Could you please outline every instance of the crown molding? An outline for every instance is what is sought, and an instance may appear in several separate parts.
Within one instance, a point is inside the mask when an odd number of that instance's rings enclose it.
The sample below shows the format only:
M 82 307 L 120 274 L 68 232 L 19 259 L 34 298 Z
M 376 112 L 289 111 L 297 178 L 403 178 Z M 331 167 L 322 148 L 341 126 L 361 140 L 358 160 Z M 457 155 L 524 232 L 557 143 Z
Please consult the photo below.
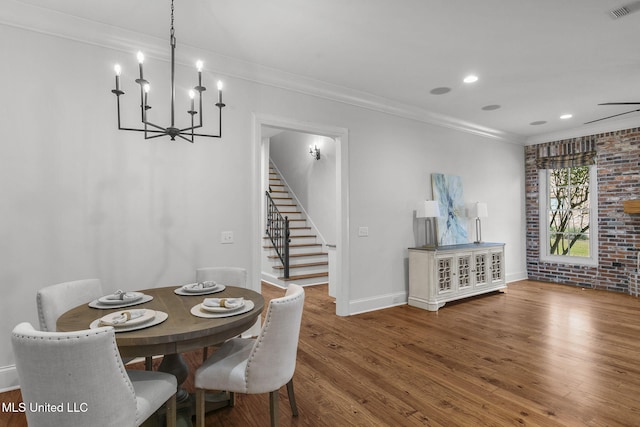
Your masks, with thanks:
M 208 67 L 207 72 L 228 76 L 309 95 L 430 124 L 472 134 L 499 141 L 521 145 L 526 142 L 526 137 L 486 127 L 405 104 L 400 103 L 365 92 L 339 86 L 278 70 L 182 44 L 176 54 L 176 64 L 189 65 L 191 61 L 186 58 L 203 57 L 208 65 L 215 64 L 215 68 Z M 53 10 L 24 3 L 18 0 L 3 0 L 0 22 L 1 24 L 128 53 L 143 50 L 147 57 L 170 62 L 168 41 L 140 33 L 58 12 Z

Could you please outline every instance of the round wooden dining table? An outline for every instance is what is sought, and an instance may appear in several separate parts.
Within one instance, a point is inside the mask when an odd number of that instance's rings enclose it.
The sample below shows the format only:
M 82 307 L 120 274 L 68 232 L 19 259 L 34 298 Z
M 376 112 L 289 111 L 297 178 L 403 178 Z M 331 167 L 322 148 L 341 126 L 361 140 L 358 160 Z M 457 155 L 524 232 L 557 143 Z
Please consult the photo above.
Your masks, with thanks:
M 207 295 L 179 295 L 174 292 L 179 286 L 154 288 L 137 291 L 153 297 L 151 301 L 125 308 L 99 309 L 89 307 L 89 301 L 66 312 L 57 319 L 57 331 L 67 332 L 88 329 L 92 322 L 110 313 L 123 310 L 150 309 L 167 313 L 168 317 L 164 322 L 150 327 L 127 332 L 116 332 L 116 341 L 122 357 L 147 357 L 163 355 L 164 359 L 158 369 L 176 375 L 179 385 L 186 379 L 188 372 L 187 366 L 180 354 L 214 345 L 220 344 L 226 340 L 239 335 L 254 324 L 264 308 L 264 299 L 261 294 L 249 289 L 227 286 L 223 291 Z M 217 318 L 202 318 L 191 314 L 191 308 L 202 302 L 207 297 L 226 298 L 242 297 L 253 302 L 254 308 L 250 311 L 239 315 Z
M 243 332 L 253 325 L 264 308 L 264 300 L 262 295 L 250 289 L 228 286 L 222 292 L 206 295 L 178 295 L 173 292 L 178 286 L 173 287 L 155 288 L 137 291 L 153 297 L 151 301 L 125 308 L 105 309 L 96 309 L 88 306 L 89 301 L 64 313 L 57 321 L 57 330 L 64 332 L 87 329 L 93 321 L 110 313 L 123 310 L 150 309 L 167 313 L 169 317 L 164 322 L 154 326 L 133 331 L 116 333 L 116 341 L 122 357 L 141 357 L 182 353 L 221 343 Z M 242 297 L 253 302 L 254 308 L 247 313 L 221 318 L 203 318 L 194 316 L 190 311 L 193 306 L 202 302 L 205 297 L 233 298 Z

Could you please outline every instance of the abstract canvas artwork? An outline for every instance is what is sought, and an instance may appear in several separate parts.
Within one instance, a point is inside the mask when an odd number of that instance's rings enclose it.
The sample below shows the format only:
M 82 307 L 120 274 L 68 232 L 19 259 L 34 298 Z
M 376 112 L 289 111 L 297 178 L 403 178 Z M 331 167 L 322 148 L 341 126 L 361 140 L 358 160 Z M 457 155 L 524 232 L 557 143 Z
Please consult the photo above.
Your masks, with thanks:
M 433 199 L 439 202 L 440 217 L 436 218 L 436 232 L 438 241 L 438 245 L 448 245 L 468 243 L 468 236 L 465 221 L 466 220 L 462 181 L 460 176 L 440 174 L 432 174 L 432 183 Z

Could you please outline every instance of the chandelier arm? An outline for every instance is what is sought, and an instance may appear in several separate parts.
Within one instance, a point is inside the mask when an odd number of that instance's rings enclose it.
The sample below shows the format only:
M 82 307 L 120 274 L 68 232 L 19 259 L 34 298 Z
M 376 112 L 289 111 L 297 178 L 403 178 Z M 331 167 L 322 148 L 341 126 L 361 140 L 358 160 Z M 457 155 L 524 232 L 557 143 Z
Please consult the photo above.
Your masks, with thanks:
M 146 120 L 146 111 L 151 108 L 147 104 L 148 98 L 148 94 L 143 87 L 150 84 L 147 80 L 141 78 L 136 80 L 140 87 L 140 98 L 141 120 L 144 123 Z M 141 71 L 142 74 L 142 68 Z
M 193 138 L 191 139 L 188 138 L 179 133 L 175 135 L 182 139 L 189 142 L 193 143 L 194 142 Z M 190 135 L 192 134 L 187 134 Z
M 146 117 L 146 112 L 144 98 L 144 91 L 143 86 L 144 85 L 140 84 L 140 104 L 141 118 L 141 122 L 145 123 Z
M 192 126 L 184 128 L 179 129 L 179 132 L 182 133 L 190 132 L 191 131 L 202 127 L 202 125 L 192 125 Z
M 119 130 L 133 131 L 142 132 L 158 133 L 161 134 L 157 136 L 162 136 L 166 135 L 166 133 L 162 131 L 150 129 L 150 130 L 135 128 L 120 127 Z
M 144 124 L 147 125 L 151 126 L 157 129 L 162 132 L 167 132 L 167 129 L 163 127 L 157 125 L 151 122 L 147 121 L 143 121 Z
M 166 136 L 169 135 L 165 132 L 158 131 L 154 130 L 150 130 L 149 132 L 159 133 L 157 135 L 147 136 L 145 131 L 145 139 L 152 139 Z
M 191 127 L 190 131 L 191 135 L 190 140 L 193 144 L 194 139 L 193 135 L 194 131 L 194 114 L 190 114 L 191 118 Z M 181 130 L 179 134 L 183 133 L 182 132 Z
M 125 130 L 125 129 L 121 127 L 121 121 L 120 108 L 120 104 L 119 100 L 120 96 L 117 94 L 116 93 L 117 101 L 117 115 L 118 129 L 121 130 Z
M 199 127 L 202 127 L 203 125 L 203 116 L 202 111 L 203 107 L 202 92 L 201 90 L 199 93 Z M 201 86 L 204 89 L 202 90 L 206 90 L 205 88 Z
M 221 135 L 202 134 L 200 133 L 193 133 L 194 136 L 204 137 L 217 138 L 221 138 Z M 191 133 L 188 133 L 188 135 L 191 135 Z

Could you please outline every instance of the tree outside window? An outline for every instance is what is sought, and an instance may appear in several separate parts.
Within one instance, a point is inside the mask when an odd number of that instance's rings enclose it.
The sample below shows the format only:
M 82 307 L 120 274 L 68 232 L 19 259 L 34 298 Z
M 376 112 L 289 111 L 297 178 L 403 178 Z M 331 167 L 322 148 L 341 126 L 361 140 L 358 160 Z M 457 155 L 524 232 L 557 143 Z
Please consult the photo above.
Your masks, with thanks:
M 589 186 L 590 172 L 589 166 L 579 166 L 575 167 L 554 169 L 549 170 L 548 181 L 548 219 L 549 255 L 556 255 L 580 257 L 590 257 L 590 190 Z

